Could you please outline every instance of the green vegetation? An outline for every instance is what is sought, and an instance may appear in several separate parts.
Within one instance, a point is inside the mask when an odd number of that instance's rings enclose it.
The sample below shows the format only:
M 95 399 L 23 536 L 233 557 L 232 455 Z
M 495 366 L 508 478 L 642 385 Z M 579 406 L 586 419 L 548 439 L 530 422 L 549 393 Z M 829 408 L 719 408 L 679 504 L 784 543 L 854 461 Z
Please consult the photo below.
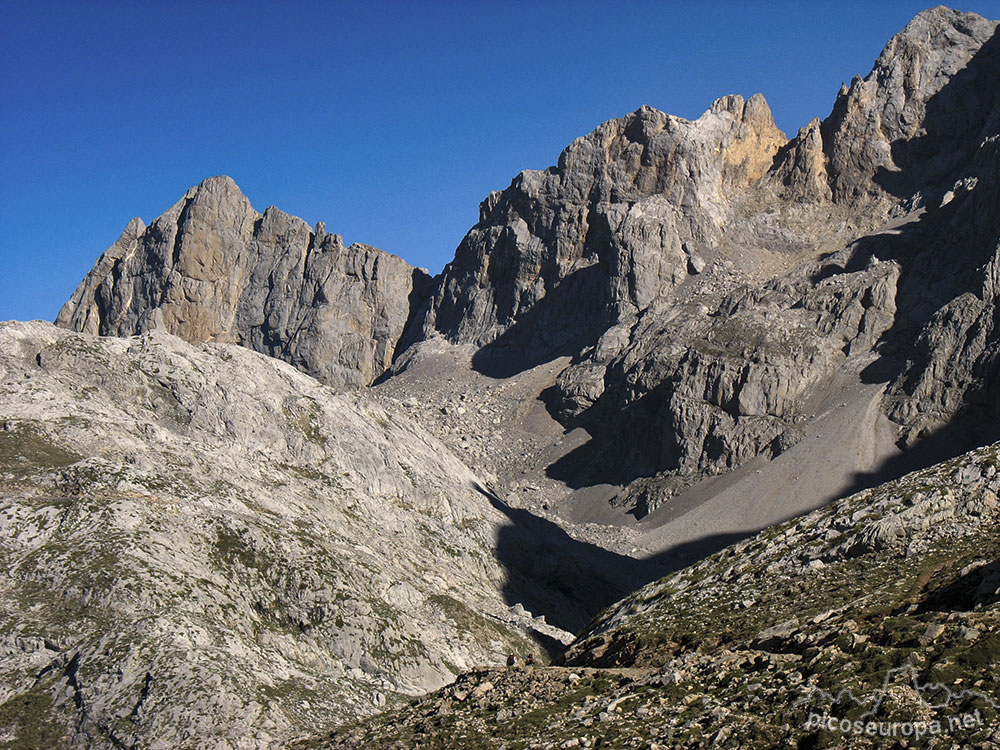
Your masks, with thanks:
M 239 534 L 221 525 L 217 530 L 214 548 L 218 559 L 226 568 L 231 568 L 233 563 L 237 563 L 247 569 L 266 570 L 271 561 L 261 554 Z
M 82 456 L 64 448 L 50 437 L 43 423 L 32 420 L 7 421 L 8 429 L 0 429 L 0 467 L 9 472 L 14 472 L 23 476 L 39 470 L 49 470 L 63 468 L 81 460 Z
M 15 695 L 0 705 L 0 728 L 6 731 L 0 732 L 0 750 L 47 750 L 68 745 L 69 738 L 67 727 L 61 725 L 55 720 L 59 714 L 53 702 L 52 693 L 54 679 L 49 679 L 34 685 L 30 690 Z

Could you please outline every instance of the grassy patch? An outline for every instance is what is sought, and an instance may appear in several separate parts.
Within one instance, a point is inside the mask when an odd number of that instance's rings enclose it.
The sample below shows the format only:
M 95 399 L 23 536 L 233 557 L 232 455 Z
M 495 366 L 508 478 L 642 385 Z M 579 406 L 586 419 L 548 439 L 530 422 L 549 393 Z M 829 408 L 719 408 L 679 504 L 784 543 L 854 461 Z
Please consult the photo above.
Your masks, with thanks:
M 0 430 L 0 467 L 8 471 L 23 473 L 44 469 L 56 469 L 68 466 L 82 459 L 82 456 L 62 448 L 50 439 L 41 423 L 31 420 L 10 422 L 9 429 Z
M 0 725 L 11 738 L 5 741 L 0 739 L 0 748 L 12 750 L 49 750 L 53 748 L 69 746 L 68 730 L 55 721 L 56 710 L 49 690 L 37 684 L 29 691 L 16 695 L 0 705 Z

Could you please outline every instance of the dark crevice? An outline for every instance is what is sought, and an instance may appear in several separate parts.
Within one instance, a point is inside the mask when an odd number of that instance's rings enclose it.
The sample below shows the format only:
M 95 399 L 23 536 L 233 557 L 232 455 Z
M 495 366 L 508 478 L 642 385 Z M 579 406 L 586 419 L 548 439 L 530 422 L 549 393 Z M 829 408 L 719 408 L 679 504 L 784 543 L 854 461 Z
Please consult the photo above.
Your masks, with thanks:
M 182 249 L 182 237 L 184 226 L 187 221 L 191 205 L 193 204 L 194 199 L 193 197 L 186 200 L 184 205 L 179 213 L 176 223 L 176 231 L 172 248 L 171 263 L 171 268 L 176 267 L 179 262 Z
M 137 723 L 139 722 L 139 713 L 148 697 L 151 689 L 153 679 L 151 673 L 147 671 L 141 688 L 139 697 L 129 716 L 130 720 Z

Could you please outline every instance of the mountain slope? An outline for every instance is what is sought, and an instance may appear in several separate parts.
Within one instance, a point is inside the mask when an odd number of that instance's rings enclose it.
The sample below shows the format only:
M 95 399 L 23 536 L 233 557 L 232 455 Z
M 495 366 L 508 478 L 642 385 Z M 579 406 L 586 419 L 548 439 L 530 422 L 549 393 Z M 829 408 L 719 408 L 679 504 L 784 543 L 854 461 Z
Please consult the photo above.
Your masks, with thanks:
M 524 506 L 570 522 L 598 519 L 631 528 L 634 516 L 677 527 L 666 535 L 641 530 L 639 544 L 652 553 L 696 541 L 706 530 L 684 528 L 684 510 L 710 502 L 709 514 L 724 515 L 734 493 L 747 496 L 739 523 L 712 527 L 719 535 L 747 533 L 905 471 L 996 439 L 999 411 L 995 272 L 1000 241 L 997 149 L 1000 117 L 997 23 L 937 7 L 920 15 L 888 43 L 870 75 L 841 92 L 830 115 L 781 145 L 762 99 L 723 98 L 694 123 L 643 108 L 572 143 L 550 171 L 522 173 L 505 192 L 493 194 L 405 336 L 411 343 L 379 387 L 430 395 L 436 409 L 435 386 L 410 370 L 423 351 L 459 383 L 470 368 L 487 379 L 519 384 L 543 368 L 554 372 L 535 392 L 537 406 L 498 427 L 476 426 L 496 443 L 520 442 L 541 409 L 560 423 L 532 437 L 533 453 L 492 469 Z M 446 365 L 440 338 L 455 343 L 453 365 Z M 772 462 L 798 445 L 794 461 Z M 780 498 L 767 491 L 777 481 L 782 487 Z
M 266 746 L 444 684 L 475 664 L 496 663 L 510 653 L 555 654 L 592 615 L 665 569 L 576 540 L 554 525 L 508 506 L 459 458 L 396 405 L 378 402 L 365 392 L 340 394 L 284 363 L 231 344 L 192 345 L 159 330 L 127 339 L 79 334 L 37 322 L 0 324 L 0 643 L 4 656 L 0 674 L 0 744 L 10 747 L 141 747 Z
M 1000 502 L 1000 443 L 848 498 L 748 539 L 626 598 L 595 621 L 569 650 L 564 667 L 473 670 L 448 687 L 397 710 L 294 745 L 301 748 L 365 747 L 779 747 L 886 747 L 891 731 L 900 742 L 912 741 L 916 726 L 940 748 L 1000 746 L 1000 687 L 995 666 L 1000 656 Z
M 281 362 L 229 345 L 192 346 L 159 331 L 133 339 L 100 339 L 35 323 L 0 326 L 0 453 L 3 457 L 0 536 L 3 654 L 0 706 L 3 746 L 30 747 L 35 715 L 53 733 L 35 746 L 137 747 L 266 744 L 324 722 L 363 714 L 400 694 L 415 694 L 448 682 L 458 670 L 533 647 L 526 628 L 558 632 L 512 613 L 502 595 L 506 572 L 489 550 L 507 520 L 473 490 L 478 479 L 462 462 L 410 420 L 359 395 L 339 395 Z

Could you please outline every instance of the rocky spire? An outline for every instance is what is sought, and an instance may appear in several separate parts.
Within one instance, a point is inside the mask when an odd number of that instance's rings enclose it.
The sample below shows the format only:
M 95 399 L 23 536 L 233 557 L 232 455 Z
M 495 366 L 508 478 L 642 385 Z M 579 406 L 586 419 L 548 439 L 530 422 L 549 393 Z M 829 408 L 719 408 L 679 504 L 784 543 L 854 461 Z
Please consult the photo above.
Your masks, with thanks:
M 867 78 L 857 77 L 841 89 L 832 112 L 822 125 L 824 149 L 829 161 L 830 183 L 834 200 L 853 206 L 875 203 L 883 207 L 943 180 L 970 158 L 982 140 L 996 130 L 996 92 L 1000 86 L 997 62 L 999 42 L 996 36 L 998 22 L 939 6 L 920 13 L 886 45 Z
M 426 273 L 385 252 L 362 244 L 345 247 L 339 235 L 325 233 L 325 226 L 312 233 L 306 223 L 273 207 L 259 214 L 229 176 L 207 178 L 146 228 L 136 219 L 98 262 L 57 316 L 58 326 L 105 335 L 125 336 L 162 328 L 191 342 L 235 342 L 288 361 L 330 385 L 350 387 L 368 384 L 388 367 L 409 314 L 411 295 L 419 294 L 429 280 Z

